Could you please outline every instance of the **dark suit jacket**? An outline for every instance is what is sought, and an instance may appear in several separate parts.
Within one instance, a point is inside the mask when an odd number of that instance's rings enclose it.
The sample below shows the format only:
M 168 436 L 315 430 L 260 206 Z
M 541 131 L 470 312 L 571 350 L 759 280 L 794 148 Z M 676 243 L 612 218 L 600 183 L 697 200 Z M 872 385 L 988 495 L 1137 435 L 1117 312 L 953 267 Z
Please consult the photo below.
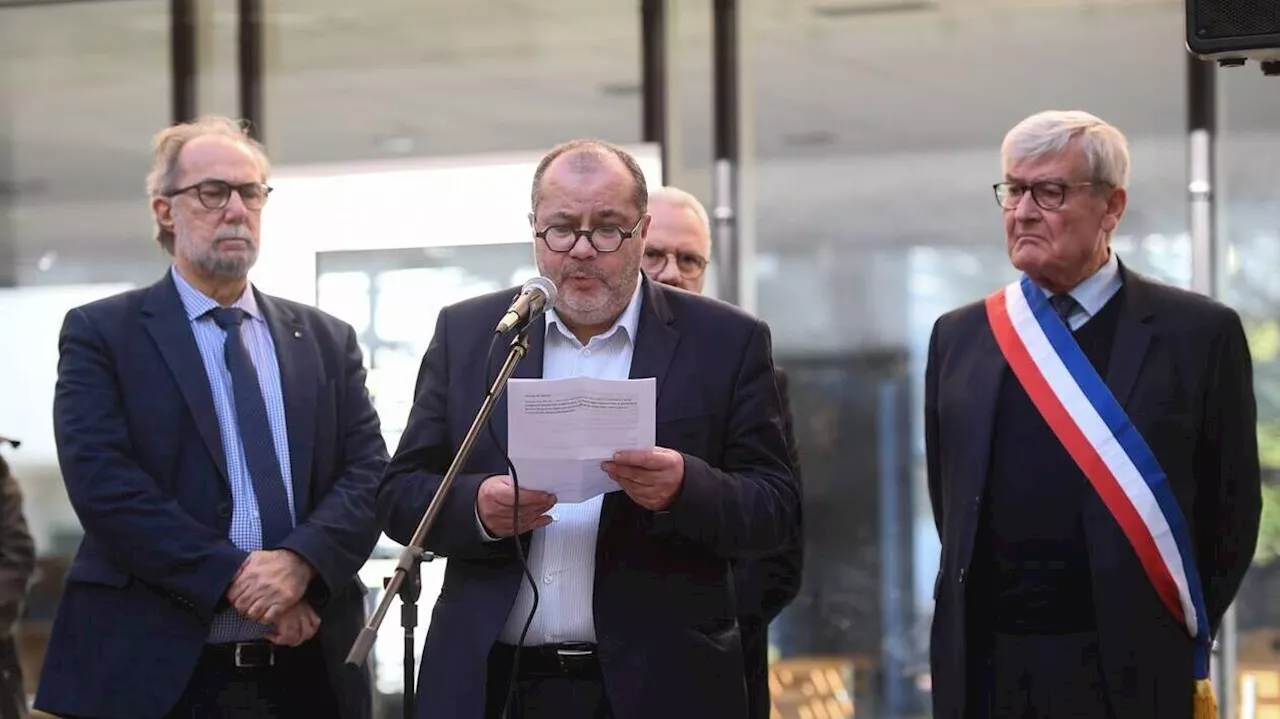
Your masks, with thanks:
M 770 715 L 770 694 L 768 684 L 768 630 L 770 622 L 795 599 L 801 586 L 804 549 L 801 511 L 797 508 L 796 522 L 790 540 L 780 553 L 756 559 L 744 559 L 734 563 L 734 583 L 743 648 L 749 703 L 748 719 L 767 719 Z M 787 374 L 780 368 L 776 368 L 775 375 L 782 408 L 783 425 L 787 449 L 798 491 L 802 487 L 799 451 L 794 432 L 794 421 L 790 405 Z
M 730 569 L 730 559 L 774 553 L 790 538 L 799 499 L 787 457 L 767 326 L 728 304 L 646 281 L 630 376 L 657 380 L 656 443 L 685 454 L 685 479 L 679 496 L 669 512 L 650 513 L 619 492 L 607 494 L 602 505 L 595 564 L 594 621 L 607 693 L 617 719 L 740 717 L 745 713 L 743 664 Z M 420 674 L 418 717 L 479 719 L 484 712 L 486 659 L 513 605 L 522 576 L 513 541 L 483 542 L 476 523 L 475 502 L 479 484 L 488 476 L 507 473 L 506 462 L 485 431 L 453 486 L 427 542 L 428 548 L 448 557 L 444 582 L 429 629 Z M 510 289 L 465 301 L 442 311 L 419 375 L 416 399 L 400 447 L 383 480 L 378 499 L 379 514 L 393 539 L 408 541 L 474 417 L 485 393 L 484 363 L 493 329 L 516 293 Z M 530 327 L 531 351 L 516 369 L 516 377 L 542 377 L 545 317 Z M 491 415 L 497 437 L 507 438 L 505 400 Z M 495 349 L 493 377 L 505 344 Z
M 63 323 L 54 407 L 55 435 L 67 493 L 86 533 L 68 571 L 41 678 L 36 706 L 50 713 L 124 719 L 162 716 L 180 696 L 205 645 L 213 615 L 226 607 L 225 592 L 246 555 L 227 539 L 232 509 L 226 466 L 211 392 L 198 348 L 171 275 L 155 284 L 70 310 Z M 377 540 L 373 495 L 387 456 L 377 417 L 366 390 L 360 352 L 351 327 L 315 309 L 257 293 L 255 297 L 269 324 L 280 368 L 298 525 L 282 545 L 302 555 L 318 572 L 307 594 L 323 620 L 319 634 L 344 718 L 363 719 L 372 713 L 369 674 L 343 668 L 342 660 L 363 623 L 365 591 L 356 575 Z
M 1124 292 L 1113 348 L 1104 379 L 1157 457 L 1188 522 L 1213 632 L 1233 599 L 1251 561 L 1259 534 L 1260 482 L 1251 361 L 1240 319 L 1233 310 L 1202 296 L 1159 284 L 1121 266 Z M 962 719 L 965 703 L 966 656 L 965 583 L 986 479 L 999 386 L 1007 367 L 989 327 L 982 302 L 946 314 L 935 323 L 929 349 L 925 402 L 928 485 L 942 545 L 941 568 L 936 582 L 931 651 L 934 715 L 940 719 Z M 1082 511 L 1093 583 L 1101 667 L 1116 717 L 1191 718 L 1193 640 L 1157 597 L 1126 537 L 1099 497 L 1090 491 Z

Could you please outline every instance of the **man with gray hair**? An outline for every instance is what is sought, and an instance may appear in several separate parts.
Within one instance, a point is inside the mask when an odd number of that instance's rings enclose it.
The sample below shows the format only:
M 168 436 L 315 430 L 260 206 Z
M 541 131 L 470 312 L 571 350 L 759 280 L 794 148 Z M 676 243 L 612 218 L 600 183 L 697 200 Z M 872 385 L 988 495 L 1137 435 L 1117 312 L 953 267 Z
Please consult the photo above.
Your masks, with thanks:
M 356 575 L 378 539 L 372 500 L 388 455 L 365 383 L 361 353 L 352 327 L 316 309 L 266 295 L 251 285 L 247 274 L 257 258 L 269 168 L 264 149 L 230 118 L 208 117 L 158 132 L 147 187 L 161 247 L 172 257 L 172 266 L 157 283 L 72 309 L 63 322 L 54 406 L 55 438 L 67 493 L 86 534 L 67 575 L 41 677 L 36 707 L 59 716 L 128 719 L 139 717 L 311 717 L 367 719 L 372 711 L 369 675 L 345 668 L 342 661 L 364 622 L 364 586 Z
M 928 486 L 942 546 L 931 646 L 934 715 L 940 719 L 1084 717 L 1186 719 L 1211 716 L 1213 696 L 1208 680 L 1208 647 L 1253 558 L 1259 528 L 1260 480 L 1250 354 L 1238 314 L 1211 299 L 1155 282 L 1126 267 L 1109 244 L 1128 203 L 1129 152 L 1121 131 L 1086 112 L 1051 111 L 1030 116 L 1007 133 L 1002 150 L 1003 179 L 993 187 L 1004 218 L 1008 254 L 1021 279 L 936 320 L 929 346 L 924 399 Z
M 804 549 L 802 523 L 798 515 L 792 538 L 780 552 L 761 557 L 745 558 L 734 562 L 733 572 L 748 694 L 748 719 L 768 719 L 771 713 L 768 665 L 768 633 L 771 622 L 795 599 L 801 586 Z M 711 249 L 710 225 L 708 215 L 702 203 L 689 192 L 672 186 L 655 188 L 649 195 L 649 212 L 652 218 L 641 264 L 642 269 L 655 281 L 697 293 L 703 292 Z M 775 377 L 781 402 L 784 433 L 797 487 L 802 487 L 799 451 L 794 432 L 794 421 L 790 406 L 787 376 L 781 367 L 775 367 Z

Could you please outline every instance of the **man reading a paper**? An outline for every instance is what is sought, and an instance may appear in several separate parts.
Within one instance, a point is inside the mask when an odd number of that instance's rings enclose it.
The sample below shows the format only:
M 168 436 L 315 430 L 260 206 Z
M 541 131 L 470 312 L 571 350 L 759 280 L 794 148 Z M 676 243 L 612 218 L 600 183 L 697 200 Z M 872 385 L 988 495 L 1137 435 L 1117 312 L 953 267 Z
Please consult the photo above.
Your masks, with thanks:
M 799 502 L 784 438 L 767 325 L 729 305 L 651 282 L 639 270 L 649 219 L 645 179 L 633 156 L 601 141 L 573 141 L 552 149 L 534 171 L 530 220 L 538 270 L 557 285 L 558 301 L 528 327 L 529 353 L 516 367 L 511 392 L 493 411 L 493 432 L 482 433 L 425 544 L 447 558 L 446 579 L 429 628 L 420 674 L 418 717 L 474 717 L 664 719 L 745 716 L 746 696 L 730 561 L 775 552 L 790 538 Z M 379 490 L 378 508 L 388 534 L 403 542 L 410 538 L 466 433 L 508 347 L 505 336 L 489 352 L 495 326 L 513 300 L 513 290 L 463 301 L 442 311 L 421 368 L 413 407 L 402 441 Z M 541 455 L 528 444 L 530 387 L 545 411 L 548 398 L 571 405 L 611 394 L 635 405 L 629 428 L 641 446 L 617 446 L 603 462 L 556 441 Z M 603 472 L 580 482 L 553 480 L 539 485 L 577 494 L 578 503 L 527 487 L 515 491 L 504 448 L 519 471 L 553 459 L 567 467 L 590 459 Z M 580 433 L 582 426 L 560 414 L 544 420 Z M 590 378 L 599 382 L 573 388 L 570 378 Z

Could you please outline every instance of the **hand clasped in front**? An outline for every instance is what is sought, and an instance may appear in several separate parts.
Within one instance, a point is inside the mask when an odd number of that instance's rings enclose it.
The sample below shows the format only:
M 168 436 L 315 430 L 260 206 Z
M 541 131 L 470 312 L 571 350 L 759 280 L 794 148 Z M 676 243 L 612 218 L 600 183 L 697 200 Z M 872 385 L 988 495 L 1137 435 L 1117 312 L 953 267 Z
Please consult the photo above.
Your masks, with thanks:
M 321 621 L 312 607 L 301 599 L 315 572 L 303 558 L 289 550 L 259 550 L 250 553 L 233 579 L 226 598 L 244 618 L 273 627 L 267 638 L 275 643 L 296 646 L 314 635 Z

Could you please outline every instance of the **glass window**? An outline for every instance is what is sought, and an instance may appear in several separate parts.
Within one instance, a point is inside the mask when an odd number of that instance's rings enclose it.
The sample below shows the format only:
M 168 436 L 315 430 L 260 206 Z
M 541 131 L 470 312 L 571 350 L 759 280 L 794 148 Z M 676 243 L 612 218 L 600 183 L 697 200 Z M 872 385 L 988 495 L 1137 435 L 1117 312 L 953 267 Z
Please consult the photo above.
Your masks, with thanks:
M 270 17 L 275 41 L 268 74 L 265 127 L 275 161 L 289 163 L 346 161 L 408 156 L 436 156 L 483 152 L 543 150 L 570 138 L 592 136 L 630 144 L 640 139 L 639 14 L 635 0 L 609 0 L 587 3 L 408 3 L 392 0 L 318 5 L 307 0 L 278 0 Z
M 8 81 L 0 90 L 7 126 L 0 140 L 0 284 L 17 285 L 117 282 L 147 283 L 159 278 L 168 261 L 156 242 L 144 186 L 151 134 L 169 121 L 170 104 L 168 3 L 157 0 L 114 0 L 96 3 L 62 3 L 0 9 L 0 61 Z
M 1280 266 L 1280 231 L 1275 220 L 1280 214 L 1280 169 L 1273 159 L 1280 155 L 1280 125 L 1271 121 L 1280 116 L 1280 78 L 1263 76 L 1255 62 L 1244 67 L 1218 71 L 1220 112 L 1219 183 L 1215 191 L 1219 221 L 1218 292 L 1223 301 L 1238 310 L 1244 323 L 1253 360 L 1264 505 L 1260 540 L 1253 564 L 1234 605 L 1238 642 L 1236 651 L 1238 704 L 1241 717 L 1280 716 L 1280 604 L 1275 600 L 1280 594 L 1280 280 L 1275 269 Z

